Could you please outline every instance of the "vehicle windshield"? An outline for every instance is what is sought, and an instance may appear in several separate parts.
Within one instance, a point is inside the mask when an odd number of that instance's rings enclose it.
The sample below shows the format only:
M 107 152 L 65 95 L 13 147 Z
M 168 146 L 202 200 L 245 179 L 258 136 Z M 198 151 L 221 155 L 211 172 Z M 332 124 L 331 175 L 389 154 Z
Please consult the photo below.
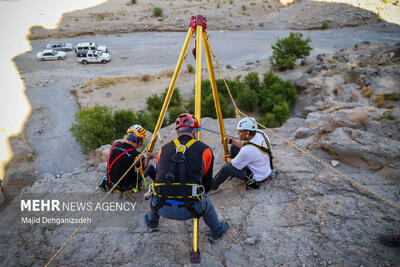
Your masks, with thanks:
M 102 51 L 98 51 L 95 53 L 99 56 L 102 56 L 103 52 Z
M 53 51 L 52 49 L 51 54 L 56 55 L 57 55 L 58 52 L 54 50 Z

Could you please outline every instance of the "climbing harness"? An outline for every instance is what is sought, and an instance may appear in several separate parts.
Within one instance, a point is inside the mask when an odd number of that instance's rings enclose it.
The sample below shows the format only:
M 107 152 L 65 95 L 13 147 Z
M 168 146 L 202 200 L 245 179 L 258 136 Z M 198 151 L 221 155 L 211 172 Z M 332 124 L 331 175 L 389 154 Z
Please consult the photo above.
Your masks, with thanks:
M 268 154 L 270 163 L 271 170 L 273 170 L 274 169 L 273 164 L 273 158 L 271 150 L 271 146 L 270 143 L 265 135 L 262 131 L 258 131 L 258 129 L 256 132 L 262 135 L 267 145 L 267 147 L 258 145 L 249 141 L 246 141 L 244 144 L 244 146 L 249 145 L 255 146 L 257 148 L 263 153 Z
M 157 205 L 151 207 L 155 213 L 156 212 L 165 205 L 178 205 L 178 207 L 186 207 L 189 212 L 196 218 L 200 218 L 202 216 L 202 212 L 197 212 L 193 207 L 193 201 L 202 201 L 205 190 L 204 186 L 196 184 L 186 183 L 185 164 L 185 152 L 198 140 L 192 139 L 184 145 L 180 144 L 179 140 L 175 139 L 173 142 L 176 148 L 176 153 L 172 156 L 170 166 L 165 178 L 165 182 L 157 183 L 153 181 L 151 188 L 153 196 L 157 198 Z

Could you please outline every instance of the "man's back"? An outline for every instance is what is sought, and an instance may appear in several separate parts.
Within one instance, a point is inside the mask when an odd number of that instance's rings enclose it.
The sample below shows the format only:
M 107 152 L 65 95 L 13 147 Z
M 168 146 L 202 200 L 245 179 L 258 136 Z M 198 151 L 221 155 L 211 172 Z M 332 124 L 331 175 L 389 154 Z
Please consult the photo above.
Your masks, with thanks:
M 185 151 L 185 174 L 186 182 L 189 183 L 202 184 L 205 188 L 207 192 L 210 188 L 212 179 L 213 167 L 213 155 L 211 149 L 205 144 L 200 141 L 196 141 Z M 171 158 L 176 154 L 176 146 L 172 140 L 161 148 L 157 158 L 157 169 L 156 182 L 166 182 L 166 175 L 169 170 L 171 162 Z M 184 145 L 192 139 L 189 135 L 183 135 L 178 138 L 180 144 Z M 173 172 L 174 173 L 178 180 L 178 171 Z
M 125 143 L 119 143 L 115 144 L 114 148 L 110 153 L 108 164 L 108 169 L 113 162 L 109 173 L 111 177 L 111 182 L 116 183 L 122 176 L 130 166 L 131 166 L 135 159 L 140 153 L 131 145 L 124 142 Z M 132 183 L 136 184 L 136 175 L 135 168 L 133 167 L 126 176 L 119 184 L 120 187 L 129 187 Z M 133 178 L 135 181 L 132 181 Z M 119 155 L 124 154 L 121 156 Z

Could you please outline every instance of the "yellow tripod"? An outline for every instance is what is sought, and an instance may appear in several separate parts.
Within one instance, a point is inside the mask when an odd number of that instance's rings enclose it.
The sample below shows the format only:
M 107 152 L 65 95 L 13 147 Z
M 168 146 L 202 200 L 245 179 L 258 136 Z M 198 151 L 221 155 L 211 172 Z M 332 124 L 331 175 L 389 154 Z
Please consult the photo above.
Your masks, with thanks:
M 212 89 L 214 100 L 221 136 L 221 142 L 226 154 L 228 151 L 225 136 L 225 132 L 223 120 L 215 77 L 208 40 L 208 36 L 206 32 L 206 18 L 201 15 L 193 16 L 192 15 L 187 35 L 180 54 L 172 79 L 163 104 L 154 132 L 150 145 L 149 150 L 151 153 L 154 149 L 154 147 L 157 140 L 158 133 L 162 124 L 174 90 L 176 82 L 178 76 L 189 45 L 193 37 L 194 33 L 196 38 L 195 42 L 196 51 L 195 55 L 196 61 L 195 86 L 195 115 L 201 126 L 201 83 L 202 61 L 202 45 L 204 42 L 204 46 L 207 63 Z M 197 218 L 193 218 L 193 238 L 191 255 L 191 263 L 200 263 L 200 252 L 198 246 L 198 231 L 199 223 Z M 198 135 L 198 140 L 200 140 L 200 131 Z

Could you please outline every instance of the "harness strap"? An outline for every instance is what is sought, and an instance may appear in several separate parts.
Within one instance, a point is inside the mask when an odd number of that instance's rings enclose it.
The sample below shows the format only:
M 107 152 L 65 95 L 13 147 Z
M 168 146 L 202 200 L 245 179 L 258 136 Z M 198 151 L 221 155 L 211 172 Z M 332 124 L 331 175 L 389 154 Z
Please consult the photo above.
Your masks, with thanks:
M 244 145 L 251 145 L 257 147 L 262 153 L 267 154 L 268 154 L 270 161 L 271 170 L 274 169 L 273 164 L 273 158 L 271 150 L 271 146 L 268 140 L 264 134 L 263 132 L 257 131 L 256 132 L 261 134 L 264 138 L 265 141 L 267 145 L 267 147 L 261 146 L 256 144 L 249 141 L 245 142 Z

